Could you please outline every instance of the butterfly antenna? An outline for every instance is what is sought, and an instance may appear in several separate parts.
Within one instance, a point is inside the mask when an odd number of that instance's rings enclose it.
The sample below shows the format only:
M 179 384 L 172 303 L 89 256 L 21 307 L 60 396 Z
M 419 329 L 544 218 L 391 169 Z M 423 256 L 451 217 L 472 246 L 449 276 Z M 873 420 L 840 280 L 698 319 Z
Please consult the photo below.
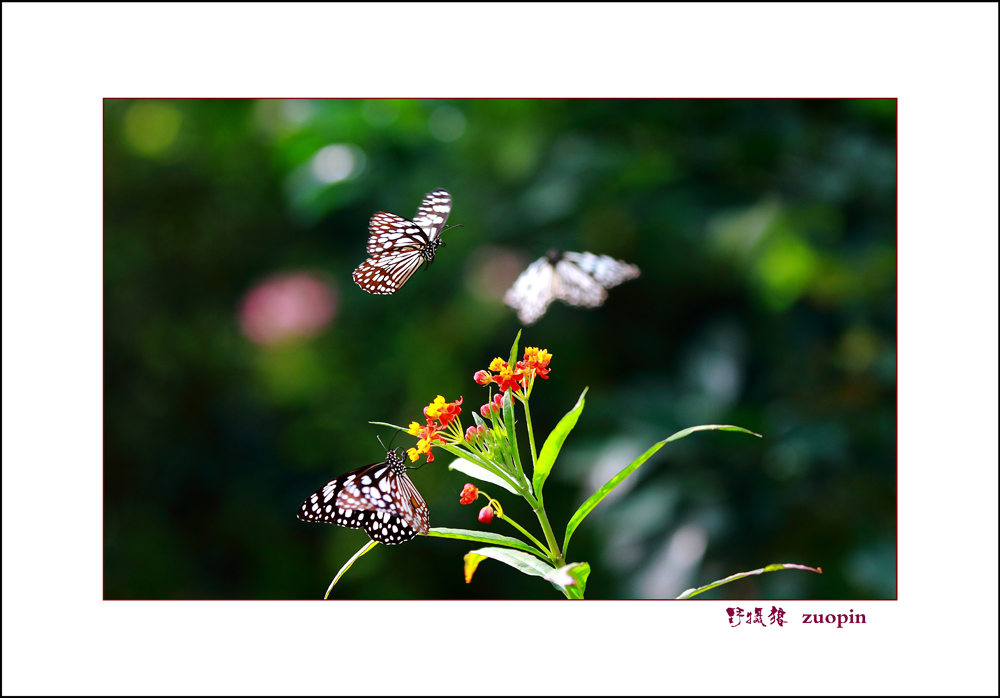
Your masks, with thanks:
M 389 449 L 385 447 L 385 446 L 381 440 L 380 436 L 378 435 L 375 436 L 384 450 L 388 451 Z M 391 446 L 391 441 L 390 444 Z
M 391 447 L 391 445 L 395 437 L 402 429 L 397 428 L 396 432 L 394 433 L 392 438 L 391 438 L 389 446 Z

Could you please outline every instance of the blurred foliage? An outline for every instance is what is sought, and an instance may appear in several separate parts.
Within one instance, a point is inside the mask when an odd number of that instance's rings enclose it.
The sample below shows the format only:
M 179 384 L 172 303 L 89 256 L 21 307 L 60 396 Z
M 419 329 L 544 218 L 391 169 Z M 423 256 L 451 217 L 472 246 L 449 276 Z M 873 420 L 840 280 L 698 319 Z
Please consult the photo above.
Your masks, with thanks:
M 591 563 L 588 598 L 674 597 L 686 588 L 769 563 L 795 562 L 824 568 L 823 576 L 791 573 L 755 577 L 708 592 L 706 598 L 893 598 L 896 579 L 895 340 L 896 106 L 893 100 L 385 100 L 108 100 L 105 105 L 105 595 L 109 598 L 320 598 L 335 573 L 366 540 L 364 532 L 297 521 L 296 508 L 323 481 L 384 456 L 369 420 L 408 424 L 437 393 L 476 409 L 487 395 L 471 375 L 508 348 L 520 325 L 498 296 L 524 266 L 553 247 L 609 254 L 640 266 L 643 276 L 612 290 L 604 306 L 590 312 L 556 303 L 521 341 L 553 352 L 552 376 L 535 390 L 531 413 L 540 439 L 590 386 L 583 414 L 550 478 L 545 501 L 558 538 L 576 506 L 647 447 L 681 428 L 702 423 L 733 423 L 763 434 L 762 440 L 708 432 L 668 445 L 602 504 L 573 537 L 573 559 Z M 558 598 L 517 572 L 488 560 L 469 586 L 463 580 L 463 556 L 474 544 L 420 537 L 402 546 L 377 546 L 337 586 L 336 598 Z M 364 259 L 367 219 L 381 209 L 412 217 L 422 196 L 440 186 L 455 197 L 446 247 L 394 297 L 369 296 L 352 284 L 351 270 Z M 320 333 L 271 345 L 255 345 L 241 332 L 238 314 L 245 294 L 272 274 L 306 272 L 331 284 L 336 305 L 333 321 Z M 447 470 L 445 453 L 411 476 L 429 504 L 432 526 L 481 528 L 472 509 L 457 503 L 466 476 Z M 496 492 L 518 521 L 535 519 L 522 503 Z

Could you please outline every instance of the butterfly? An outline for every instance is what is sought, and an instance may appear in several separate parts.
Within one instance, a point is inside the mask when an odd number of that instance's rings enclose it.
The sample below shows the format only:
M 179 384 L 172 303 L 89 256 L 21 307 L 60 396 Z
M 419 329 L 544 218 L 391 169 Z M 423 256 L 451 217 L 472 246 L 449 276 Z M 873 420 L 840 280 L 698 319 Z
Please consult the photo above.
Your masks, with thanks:
M 297 513 L 297 517 L 304 521 L 330 523 L 349 528 L 363 528 L 372 540 L 387 545 L 399 544 L 410 540 L 418 534 L 426 534 L 429 529 L 429 515 L 427 505 L 407 475 L 403 457 L 398 449 L 388 450 L 384 461 L 355 469 L 330 481 L 307 498 Z
M 439 238 L 451 209 L 452 200 L 450 195 L 445 189 L 438 189 L 426 194 L 413 221 L 388 212 L 379 212 L 373 215 L 369 223 L 369 238 L 366 251 L 371 256 L 352 273 L 355 283 L 368 293 L 380 295 L 389 295 L 397 291 L 425 261 L 431 263 L 438 247 L 446 244 Z
M 602 255 L 598 256 L 588 252 L 562 252 L 552 249 L 543 257 L 533 263 L 520 275 L 504 297 L 504 303 L 518 311 L 518 317 L 524 324 L 531 324 L 542 316 L 551 302 L 557 299 L 574 306 L 593 307 L 600 306 L 608 296 L 605 290 L 640 275 L 639 267 Z

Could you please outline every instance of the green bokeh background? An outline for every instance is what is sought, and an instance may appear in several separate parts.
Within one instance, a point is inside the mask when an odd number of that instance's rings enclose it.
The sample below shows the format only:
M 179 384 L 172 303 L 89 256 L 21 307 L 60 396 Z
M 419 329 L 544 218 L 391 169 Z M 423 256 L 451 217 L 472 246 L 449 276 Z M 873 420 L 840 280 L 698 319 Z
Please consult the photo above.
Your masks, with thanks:
M 105 106 L 105 597 L 110 598 L 319 598 L 341 565 L 368 540 L 363 532 L 297 521 L 300 502 L 327 479 L 384 456 L 369 420 L 408 424 L 437 393 L 475 410 L 486 397 L 471 375 L 508 350 L 521 324 L 498 297 L 510 275 L 551 248 L 608 254 L 640 266 L 642 277 L 611 290 L 605 306 L 591 311 L 555 303 L 521 341 L 553 352 L 552 375 L 535 389 L 531 414 L 541 440 L 588 385 L 587 406 L 546 487 L 546 505 L 559 538 L 571 513 L 592 491 L 656 441 L 695 423 L 735 423 L 765 436 L 704 432 L 665 447 L 590 515 L 573 538 L 571 559 L 592 564 L 587 598 L 672 598 L 688 587 L 779 561 L 821 566 L 825 573 L 780 572 L 737 582 L 705 594 L 704 598 L 894 598 L 896 593 L 896 102 L 886 100 L 107 100 Z M 352 567 L 331 596 L 374 599 L 561 598 L 548 584 L 487 559 L 466 586 L 461 557 L 476 544 L 420 537 L 402 546 L 379 546 Z M 366 221 L 379 209 L 412 217 L 422 195 L 441 186 L 455 198 L 445 248 L 394 297 L 369 296 L 352 283 L 350 273 L 365 257 Z M 247 292 L 274 273 L 310 272 L 334 287 L 337 314 L 322 333 L 265 347 L 242 334 L 237 312 Z M 435 462 L 411 474 L 437 527 L 480 528 L 475 511 L 457 502 L 467 476 L 445 469 L 452 457 L 440 450 Z M 316 154 L 331 145 L 354 166 L 342 181 L 321 182 Z M 528 506 L 498 488 L 486 487 L 523 526 L 539 531 Z M 513 536 L 514 530 L 495 520 L 488 529 Z

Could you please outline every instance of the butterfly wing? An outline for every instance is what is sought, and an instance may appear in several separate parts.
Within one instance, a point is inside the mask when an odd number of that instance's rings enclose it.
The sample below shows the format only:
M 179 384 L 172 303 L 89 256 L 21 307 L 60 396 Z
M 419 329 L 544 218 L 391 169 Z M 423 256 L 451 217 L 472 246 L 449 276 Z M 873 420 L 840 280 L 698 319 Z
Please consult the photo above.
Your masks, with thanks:
M 552 284 L 552 292 L 555 297 L 570 305 L 586 307 L 596 307 L 601 305 L 607 297 L 607 293 L 602 285 L 573 262 L 565 257 L 555 265 L 555 272 Z
M 429 237 L 418 223 L 388 212 L 379 212 L 373 215 L 369 223 L 369 237 L 367 245 L 367 251 L 369 255 L 377 255 L 386 253 L 392 250 L 406 250 L 423 248 L 429 244 Z
M 353 490 L 361 477 L 369 477 L 383 466 L 388 467 L 386 463 L 376 463 L 353 470 L 330 481 L 307 498 L 297 513 L 298 518 L 305 521 L 330 523 L 350 528 L 361 528 L 364 524 L 364 519 L 357 514 L 366 508 L 345 506 L 345 502 L 341 497 L 349 487 Z
M 625 281 L 638 277 L 640 273 L 639 268 L 606 255 L 597 255 L 587 252 L 580 253 L 572 252 L 563 253 L 563 259 L 570 261 L 593 278 L 606 289 L 617 285 Z
M 393 250 L 384 254 L 377 254 L 363 262 L 352 274 L 354 282 L 368 293 L 379 295 L 390 295 L 398 291 L 420 266 L 424 260 L 419 249 L 412 248 L 400 250 Z
M 543 257 L 533 263 L 520 275 L 512 286 L 505 294 L 504 303 L 518 311 L 518 317 L 524 325 L 531 324 L 541 317 L 555 297 L 552 290 L 554 269 L 547 258 Z
M 380 511 L 370 512 L 363 523 L 364 529 L 372 539 L 382 544 L 391 545 L 402 543 L 410 540 L 418 534 L 426 534 L 429 529 L 429 516 L 426 504 L 416 488 L 405 474 L 397 476 L 392 474 L 392 491 L 395 511 Z
M 425 534 L 429 529 L 429 513 L 425 502 L 405 473 L 398 475 L 386 458 L 386 462 L 364 466 L 332 480 L 312 494 L 303 504 L 297 514 L 298 518 L 305 521 L 331 523 L 349 528 L 363 528 L 372 539 L 380 543 L 391 545 L 407 542 L 419 533 Z
M 452 201 L 450 193 L 443 189 L 437 189 L 427 194 L 418 208 L 417 213 L 413 220 L 423 231 L 429 241 L 435 240 L 440 234 L 445 224 L 451 209 Z

